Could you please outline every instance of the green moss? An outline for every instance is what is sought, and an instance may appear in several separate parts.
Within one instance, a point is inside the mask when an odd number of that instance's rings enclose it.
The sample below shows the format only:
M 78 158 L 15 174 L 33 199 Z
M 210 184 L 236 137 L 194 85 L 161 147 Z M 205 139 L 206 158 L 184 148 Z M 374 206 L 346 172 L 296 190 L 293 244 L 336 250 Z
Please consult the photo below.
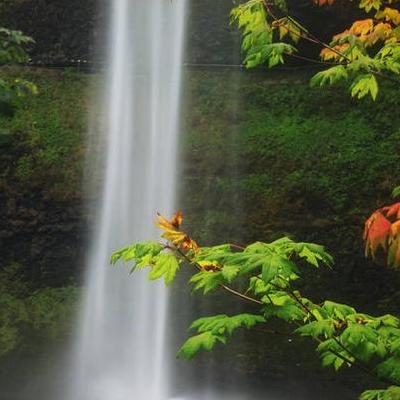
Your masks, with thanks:
M 2 269 L 0 273 L 0 357 L 11 352 L 17 348 L 36 352 L 44 344 L 70 333 L 79 298 L 79 290 L 74 286 L 58 288 L 46 288 L 35 290 L 23 279 L 21 267 L 17 264 L 13 264 Z
M 81 189 L 82 159 L 84 138 L 87 128 L 87 102 L 86 93 L 90 77 L 83 75 L 41 70 L 8 70 L 1 72 L 10 75 L 21 76 L 34 82 L 39 87 L 39 95 L 27 98 L 23 106 L 17 109 L 13 117 L 0 115 L 0 124 L 3 130 L 15 134 L 16 144 L 13 149 L 15 155 L 10 173 L 10 177 L 22 192 L 42 192 L 48 197 L 60 199 L 66 199 L 76 196 Z
M 361 233 L 364 220 L 373 209 L 390 199 L 391 189 L 397 184 L 400 170 L 398 159 L 400 147 L 400 114 L 396 112 L 400 104 L 396 88 L 388 84 L 382 86 L 381 94 L 377 101 L 353 101 L 343 89 L 310 89 L 308 82 L 310 72 L 276 72 L 252 73 L 224 70 L 213 71 L 187 70 L 185 76 L 185 119 L 182 146 L 181 206 L 188 218 L 189 226 L 201 243 L 217 243 L 225 241 L 249 242 L 256 240 L 268 240 L 285 233 L 293 234 L 300 239 L 321 242 L 329 247 L 339 258 L 338 264 L 352 271 L 347 265 L 357 263 L 357 268 L 363 268 Z M 51 199 L 66 200 L 80 196 L 85 137 L 88 115 L 88 89 L 94 77 L 77 73 L 29 69 L 3 72 L 18 75 L 22 73 L 39 86 L 40 94 L 29 99 L 13 118 L 0 116 L 1 131 L 4 137 L 0 162 L 4 166 L 2 178 L 19 193 L 33 195 L 40 193 Z M 359 252 L 354 262 L 354 252 Z
M 329 295 L 338 300 L 371 306 L 372 311 L 379 302 L 396 294 L 399 278 L 365 260 L 363 253 L 362 232 L 364 221 L 372 211 L 382 204 L 392 201 L 390 194 L 399 179 L 400 122 L 398 89 L 387 83 L 382 85 L 380 96 L 375 103 L 371 100 L 356 101 L 342 88 L 310 89 L 308 82 L 311 72 L 271 72 L 257 73 L 222 71 L 188 71 L 186 78 L 186 111 L 181 206 L 187 216 L 188 228 L 202 244 L 229 242 L 247 243 L 258 240 L 267 241 L 287 233 L 297 239 L 325 244 L 337 260 L 334 272 L 311 278 L 314 298 L 320 294 Z M 378 278 L 382 285 L 374 285 Z
M 360 102 L 353 101 L 343 90 L 325 89 L 310 89 L 306 77 L 261 76 L 239 73 L 210 74 L 192 72 L 189 77 L 191 102 L 188 113 L 187 132 L 188 140 L 186 146 L 200 176 L 205 175 L 214 181 L 210 186 L 223 187 L 235 186 L 235 191 L 242 191 L 242 197 L 267 197 L 269 201 L 283 205 L 302 197 L 307 199 L 310 213 L 333 214 L 347 213 L 353 209 L 370 206 L 371 200 L 386 197 L 398 179 L 399 168 L 398 157 L 400 133 L 400 116 L 394 112 L 399 102 L 395 87 L 384 87 L 379 102 L 366 101 Z M 233 153 L 235 168 L 226 175 L 227 165 L 232 164 Z M 232 102 L 236 102 L 235 113 L 232 109 Z

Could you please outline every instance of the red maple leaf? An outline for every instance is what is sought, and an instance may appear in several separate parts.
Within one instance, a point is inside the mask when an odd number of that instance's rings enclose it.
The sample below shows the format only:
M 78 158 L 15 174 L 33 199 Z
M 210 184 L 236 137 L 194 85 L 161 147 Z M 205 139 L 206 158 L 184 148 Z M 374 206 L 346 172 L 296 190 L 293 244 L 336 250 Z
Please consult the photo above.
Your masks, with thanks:
M 366 256 L 371 256 L 372 259 L 376 260 L 380 253 L 379 252 L 381 249 L 387 265 L 393 267 L 400 268 L 400 203 L 395 203 L 395 204 L 383 207 L 374 212 L 368 219 L 365 224 L 364 235 Z

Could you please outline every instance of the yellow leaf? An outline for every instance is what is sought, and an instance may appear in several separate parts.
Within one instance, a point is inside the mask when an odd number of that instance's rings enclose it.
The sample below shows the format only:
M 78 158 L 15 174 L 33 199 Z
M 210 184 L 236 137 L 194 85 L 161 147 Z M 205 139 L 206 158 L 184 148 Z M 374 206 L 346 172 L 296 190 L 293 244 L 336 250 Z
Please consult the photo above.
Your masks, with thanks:
M 221 266 L 218 262 L 214 261 L 199 261 L 198 264 L 203 270 L 208 271 L 215 271 L 213 272 L 219 271 L 223 268 Z
M 354 22 L 349 31 L 352 34 L 358 36 L 362 36 L 366 35 L 372 31 L 374 26 L 373 20 L 371 19 L 367 19 L 363 20 L 359 20 Z
M 388 22 L 391 22 L 396 25 L 400 25 L 400 12 L 397 10 L 392 8 L 386 7 L 384 10 L 377 13 L 376 16 L 377 19 L 382 19 Z
M 186 252 L 191 250 L 195 252 L 198 251 L 199 247 L 196 242 L 189 237 L 186 233 L 179 230 L 179 228 L 183 221 L 183 215 L 181 211 L 178 211 L 171 220 L 168 220 L 158 213 L 157 216 L 156 224 L 160 229 L 164 231 L 161 236 L 173 244 L 181 250 Z
M 174 244 L 179 244 L 184 241 L 186 235 L 183 233 L 182 232 L 168 229 L 169 230 L 165 230 L 165 231 L 161 236 Z

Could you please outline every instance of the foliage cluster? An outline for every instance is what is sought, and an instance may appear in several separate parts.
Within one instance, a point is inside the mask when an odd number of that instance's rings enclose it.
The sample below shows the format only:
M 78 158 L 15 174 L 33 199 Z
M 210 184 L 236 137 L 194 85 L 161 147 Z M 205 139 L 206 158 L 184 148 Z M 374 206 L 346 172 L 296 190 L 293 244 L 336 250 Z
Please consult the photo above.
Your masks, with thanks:
M 192 99 L 187 115 L 187 129 L 185 153 L 194 163 L 202 178 L 197 185 L 196 172 L 188 169 L 185 183 L 194 205 L 204 203 L 203 193 L 209 186 L 204 182 L 209 178 L 213 191 L 221 200 L 230 197 L 220 194 L 225 191 L 232 192 L 232 196 L 248 199 L 246 219 L 256 205 L 265 204 L 262 211 L 271 213 L 280 205 L 292 203 L 293 212 L 302 211 L 300 202 L 306 198 L 309 206 L 322 215 L 334 217 L 350 209 L 352 213 L 374 208 L 370 198 L 384 194 L 394 185 L 398 167 L 396 160 L 398 137 L 395 127 L 400 125 L 397 115 L 389 115 L 385 110 L 398 107 L 394 91 L 388 86 L 372 114 L 372 104 L 366 102 L 361 106 L 343 98 L 342 91 L 331 90 L 329 105 L 325 94 L 316 89 L 310 91 L 305 82 L 308 74 L 294 73 L 277 76 L 276 80 L 280 84 L 268 84 L 275 76 L 240 75 L 236 73 L 214 73 L 191 71 L 187 75 L 187 97 Z M 15 169 L 11 163 L 8 167 L 13 178 L 28 190 L 33 187 L 40 187 L 49 194 L 68 199 L 79 190 L 84 149 L 83 139 L 86 128 L 87 89 L 91 76 L 66 74 L 53 71 L 29 71 L 14 69 L 6 72 L 13 78 L 19 75 L 41 87 L 39 95 L 25 99 L 25 105 L 17 110 L 14 119 L 0 115 L 2 132 L 23 135 L 14 144 L 21 148 Z M 221 172 L 215 177 L 217 170 L 222 172 L 221 151 L 227 161 L 234 154 L 234 163 L 242 165 L 240 175 L 232 179 L 228 173 Z M 220 218 L 214 213 L 223 208 L 214 208 L 211 230 Z M 280 151 L 279 160 L 274 155 L 274 150 Z M 350 202 L 349 187 L 354 189 Z M 211 201 L 213 193 L 204 193 Z M 270 220 L 270 214 L 258 220 Z M 191 210 L 191 218 L 196 217 L 195 210 Z M 254 237 L 261 233 L 254 229 Z
M 15 75 L 32 82 L 40 88 L 38 95 L 24 99 L 23 105 L 16 110 L 13 119 L 5 115 L 0 115 L 1 132 L 15 136 L 15 142 L 12 146 L 12 150 L 15 154 L 13 163 L 7 166 L 3 175 L 7 181 L 13 181 L 13 185 L 22 193 L 39 190 L 49 198 L 64 200 L 75 198 L 81 189 L 83 156 L 84 152 L 84 134 L 87 128 L 87 115 L 88 107 L 86 99 L 86 92 L 88 84 L 88 76 L 81 74 L 76 74 L 35 70 L 27 70 L 16 68 L 2 72 L 14 80 Z
M 3 0 L 0 5 L 0 16 L 6 15 L 17 6 L 25 1 L 26 0 Z
M 88 59 L 94 45 L 98 42 L 99 36 L 103 34 L 102 30 L 94 28 L 99 17 L 101 7 L 98 7 L 99 2 L 94 0 L 71 0 L 67 2 L 63 0 L 2 0 L 5 6 L 0 5 L 0 25 L 5 24 L 9 27 L 20 30 L 34 37 L 36 41 L 36 45 L 32 52 L 32 58 L 51 63 L 68 62 L 72 60 Z M 104 15 L 107 9 L 107 2 L 105 2 Z M 103 26 L 100 22 L 98 26 Z
M 72 322 L 78 299 L 78 289 L 73 286 L 58 288 L 47 288 L 34 290 L 26 283 L 21 275 L 21 271 L 18 265 L 14 264 L 2 269 L 0 273 L 0 357 L 17 349 L 31 349 L 38 345 L 55 339 L 70 332 Z
M 286 321 L 298 335 L 308 337 L 315 341 L 323 366 L 330 366 L 337 370 L 346 367 L 353 367 L 376 378 L 389 387 L 385 389 L 365 391 L 361 396 L 361 400 L 397 399 L 400 392 L 400 364 L 399 360 L 400 320 L 391 314 L 376 317 L 362 313 L 350 306 L 326 300 L 318 304 L 303 296 L 296 284 L 301 277 L 301 269 L 308 265 L 314 268 L 323 266 L 332 267 L 333 259 L 322 246 L 310 243 L 299 243 L 285 237 L 270 243 L 257 242 L 244 247 L 228 244 L 201 248 L 191 237 L 181 230 L 182 214 L 178 212 L 170 222 L 159 215 L 157 223 L 162 230 L 165 243 L 145 242 L 134 244 L 114 253 L 111 260 L 113 264 L 121 260 L 131 264 L 131 272 L 137 269 L 150 268 L 149 280 L 164 278 L 167 285 L 173 281 L 182 264 L 194 266 L 194 272 L 190 280 L 195 290 L 201 290 L 205 295 L 220 288 L 248 303 L 252 312 L 230 315 L 223 314 L 197 319 L 190 327 L 197 332 L 185 342 L 178 353 L 181 357 L 192 358 L 201 350 L 212 350 L 217 343 L 225 343 L 238 328 L 252 329 L 256 326 L 262 328 L 269 320 L 278 319 Z
M 35 42 L 33 39 L 19 31 L 15 31 L 0 27 L 0 67 L 7 65 L 19 64 L 27 62 L 29 58 L 27 51 L 27 47 Z M 0 71 L 0 110 L 6 111 L 10 114 L 12 114 L 14 108 L 19 105 L 22 99 L 31 94 L 37 94 L 37 88 L 33 83 L 28 80 L 23 79 L 19 77 L 12 79 L 2 71 Z
M 224 237 L 247 242 L 289 231 L 311 240 L 317 236 L 338 254 L 349 252 L 354 260 L 354 248 L 361 248 L 361 226 L 370 211 L 387 200 L 399 174 L 398 151 L 400 118 L 396 115 L 388 115 L 387 110 L 396 108 L 399 104 L 396 88 L 387 83 L 378 104 L 366 99 L 362 104 L 345 97 L 344 91 L 332 88 L 327 92 L 309 88 L 306 82 L 311 72 L 282 72 L 272 71 L 264 75 L 194 71 L 188 75 L 187 92 L 190 102 L 186 124 L 184 186 L 183 206 L 190 214 L 190 221 L 203 242 L 210 243 Z M 234 204 L 239 204 L 240 212 L 236 214 Z M 343 236 L 339 231 L 343 226 Z
M 322 86 L 345 81 L 350 88 L 351 96 L 359 99 L 370 95 L 374 100 L 378 93 L 378 84 L 377 77 L 397 80 L 396 76 L 400 74 L 400 14 L 397 0 L 386 2 L 379 0 L 361 0 L 357 2 L 364 13 L 364 18 L 353 22 L 349 28 L 342 32 L 335 35 L 330 43 L 325 43 L 311 33 L 312 28 L 306 27 L 293 17 L 286 1 L 282 0 L 267 1 L 263 0 L 250 0 L 241 4 L 232 10 L 232 21 L 237 24 L 243 34 L 242 49 L 245 55 L 244 63 L 249 69 L 265 63 L 272 67 L 284 63 L 285 56 L 305 58 L 297 54 L 297 44 L 301 39 L 312 43 L 321 48 L 319 63 L 325 65 L 326 69 L 316 74 L 311 80 L 312 86 Z M 330 5 L 336 1 L 317 0 L 313 2 L 321 6 Z
M 323 217 L 343 225 L 343 235 L 323 227 L 314 234 L 325 243 L 336 243 L 335 252 L 350 252 L 353 260 L 355 247 L 361 235 L 357 225 L 375 205 L 375 197 L 380 204 L 395 182 L 398 175 L 398 114 L 386 112 L 399 106 L 393 89 L 389 86 L 377 104 L 367 101 L 360 105 L 343 98 L 343 91 L 329 90 L 330 97 L 318 90 L 309 90 L 301 73 L 265 76 L 190 71 L 187 77 L 189 94 L 193 96 L 188 122 L 185 151 L 192 167 L 185 166 L 185 186 L 191 202 L 191 219 L 202 234 L 200 239 L 210 241 L 234 235 L 233 230 L 240 228 L 241 220 L 234 219 L 234 211 L 228 200 L 243 204 L 240 215 L 246 221 L 246 242 L 253 237 L 268 237 L 270 228 L 268 223 L 272 221 L 280 232 L 284 229 L 295 231 L 298 236 L 304 231 L 310 241 L 310 227 L 303 228 L 303 221 Z M 1 118 L 2 127 L 15 133 L 26 133 L 21 142 L 31 162 L 26 169 L 19 167 L 16 180 L 30 187 L 42 188 L 52 194 L 55 182 L 60 182 L 59 190 L 75 193 L 63 171 L 70 168 L 80 172 L 80 157 L 74 155 L 82 152 L 82 135 L 85 123 L 87 77 L 45 71 L 24 73 L 41 87 L 40 94 L 27 100 L 29 105 L 17 111 L 18 119 Z M 359 292 L 365 289 L 371 296 L 378 286 L 367 283 L 375 280 L 366 274 Z M 236 176 L 234 167 L 226 170 L 225 162 L 244 167 Z M 347 279 L 352 266 L 348 262 L 340 275 Z M 209 200 L 212 210 L 204 217 L 201 211 Z M 52 163 L 45 162 L 47 151 L 57 156 Z M 292 221 L 293 225 L 282 228 L 281 220 Z M 347 281 L 345 287 L 355 288 Z M 66 149 L 61 152 L 60 148 L 65 145 Z M 20 71 L 9 71 L 15 75 Z M 237 158 L 231 160 L 229 154 Z

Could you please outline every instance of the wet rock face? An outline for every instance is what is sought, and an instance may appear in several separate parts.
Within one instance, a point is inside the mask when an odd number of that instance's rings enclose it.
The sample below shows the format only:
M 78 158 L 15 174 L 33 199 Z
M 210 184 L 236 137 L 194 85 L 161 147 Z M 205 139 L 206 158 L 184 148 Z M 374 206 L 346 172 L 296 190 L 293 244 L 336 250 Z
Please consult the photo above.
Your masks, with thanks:
M 110 2 L 106 0 L 44 0 L 39 2 L 35 0 L 26 0 L 22 2 L 13 1 L 6 7 L 0 8 L 0 24 L 12 28 L 21 30 L 34 37 L 36 43 L 31 53 L 34 60 L 49 63 L 68 63 L 72 61 L 83 60 L 98 61 L 103 59 L 102 52 L 103 45 L 106 41 L 107 22 L 110 14 Z M 233 0 L 189 0 L 188 5 L 188 21 L 186 37 L 187 49 L 185 61 L 189 63 L 229 63 L 238 62 L 240 57 L 239 46 L 239 35 L 229 27 L 229 13 L 234 4 Z
M 29 280 L 38 283 L 42 286 L 60 286 L 66 284 L 70 278 L 79 275 L 79 269 L 82 261 L 84 228 L 83 215 L 79 201 L 61 204 L 37 198 L 19 197 L 17 193 L 16 196 L 10 197 L 2 196 L 0 200 L 0 207 L 5 211 L 2 215 L 0 222 L 0 252 L 2 256 L 2 265 L 17 263 L 21 265 Z
M 94 57 L 94 46 L 99 33 L 97 27 L 100 23 L 101 14 L 97 5 L 97 0 L 73 0 L 69 1 L 57 0 L 29 1 L 17 2 L 7 7 L 0 16 L 0 24 L 11 28 L 18 29 L 35 38 L 36 43 L 32 51 L 33 59 L 49 62 L 66 62 L 72 59 L 86 59 Z
M 83 243 L 86 230 L 85 215 L 80 198 L 66 199 L 62 201 L 50 198 L 46 195 L 44 187 L 36 187 L 34 191 L 26 192 L 15 176 L 15 163 L 24 151 L 20 135 L 14 135 L 9 137 L 6 143 L 0 143 L 0 166 L 2 173 L 0 179 L 0 207 L 2 211 L 0 215 L 0 249 L 1 259 L 0 268 L 15 263 L 20 265 L 27 280 L 40 287 L 51 286 L 60 286 L 68 283 L 71 279 L 79 276 L 84 247 Z
M 21 30 L 34 37 L 36 44 L 32 50 L 32 55 L 35 60 L 47 63 L 68 63 L 72 61 L 83 60 L 97 61 L 103 59 L 101 48 L 106 41 L 105 37 L 111 2 L 107 0 L 26 0 L 22 1 L 6 0 L 5 5 L 0 4 L 0 25 Z M 230 10 L 239 2 L 235 0 L 187 0 L 188 11 L 186 33 L 186 49 L 185 62 L 192 64 L 237 64 L 241 62 L 240 47 L 240 34 L 229 23 Z M 350 2 L 341 2 L 329 7 L 317 7 L 310 1 L 289 0 L 288 2 L 292 15 L 321 39 L 329 41 L 333 34 L 343 31 L 352 20 L 359 17 L 360 10 Z M 305 43 L 300 44 L 301 52 L 311 56 L 317 56 L 319 49 L 315 46 Z

